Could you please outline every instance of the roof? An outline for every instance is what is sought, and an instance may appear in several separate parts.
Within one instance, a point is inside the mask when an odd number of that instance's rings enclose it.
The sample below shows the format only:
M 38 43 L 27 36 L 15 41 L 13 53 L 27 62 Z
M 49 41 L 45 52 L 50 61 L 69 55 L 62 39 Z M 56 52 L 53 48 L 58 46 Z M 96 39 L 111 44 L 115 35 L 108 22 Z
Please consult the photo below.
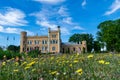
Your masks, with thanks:
M 48 38 L 48 36 L 27 36 L 27 38 Z
M 59 31 L 57 30 L 52 30 L 49 32 L 56 33 Z
M 65 42 L 61 44 L 64 45 L 80 45 L 82 44 L 78 44 L 73 42 Z

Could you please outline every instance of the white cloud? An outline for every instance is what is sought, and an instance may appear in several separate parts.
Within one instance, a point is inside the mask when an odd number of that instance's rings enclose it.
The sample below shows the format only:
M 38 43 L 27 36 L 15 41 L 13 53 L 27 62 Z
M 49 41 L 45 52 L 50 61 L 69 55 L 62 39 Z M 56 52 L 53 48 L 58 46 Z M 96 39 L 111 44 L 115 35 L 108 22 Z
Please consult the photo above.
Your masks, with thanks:
M 65 7 L 61 6 L 58 11 L 58 14 L 64 17 L 65 16 L 69 16 L 67 10 L 69 10 Z
M 5 9 L 1 10 L 0 15 L 0 32 L 5 33 L 11 33 L 16 34 L 20 34 L 21 31 L 27 31 L 29 35 L 33 35 L 33 32 L 26 30 L 18 28 L 12 28 L 13 26 L 17 27 L 15 26 L 26 26 L 28 22 L 25 20 L 26 15 L 25 14 L 25 13 L 18 9 L 7 7 L 8 8 L 3 8 Z
M 70 33 L 70 32 L 67 28 L 63 27 L 61 29 L 61 33 L 64 35 L 69 35 Z
M 71 17 L 65 17 L 67 18 L 63 18 L 63 22 L 68 24 L 71 25 L 73 24 L 72 19 Z
M 60 17 L 61 15 L 62 19 L 62 23 L 70 25 L 74 24 L 72 21 L 72 16 L 71 18 L 68 12 L 68 9 L 66 7 L 62 6 L 58 9 L 58 13 Z
M 83 7 L 87 4 L 86 0 L 83 0 L 82 4 L 80 5 Z
M 31 16 L 35 16 L 36 18 L 36 24 L 40 25 L 40 28 L 48 28 L 49 27 L 55 30 L 59 24 L 60 27 L 61 25 L 61 33 L 65 35 L 71 34 L 70 33 L 70 31 L 74 29 L 71 28 L 74 26 L 79 26 L 77 23 L 73 22 L 73 19 L 70 15 L 67 8 L 65 6 L 62 6 L 58 7 L 53 7 L 55 8 L 51 7 L 42 7 L 41 11 L 30 14 Z
M 50 4 L 56 4 L 64 2 L 66 0 L 33 0 L 41 3 Z
M 48 28 L 48 27 L 52 29 L 56 29 L 57 25 L 49 23 L 50 22 L 44 21 L 37 21 L 37 24 L 42 26 Z
M 74 28 L 73 26 L 73 30 L 85 30 L 85 29 L 79 26 L 75 26 Z
M 23 12 L 21 10 L 13 8 L 7 7 L 8 8 L 4 8 L 3 12 L 0 12 L 0 25 L 5 26 L 24 26 L 28 23 L 24 18 L 27 16 L 23 13 L 25 12 Z
M 9 27 L 5 28 L 2 26 L 0 26 L 0 32 L 7 33 L 8 33 L 20 34 L 21 31 L 27 31 L 28 35 L 33 35 L 34 33 L 27 30 L 22 29 L 18 28 L 11 28 Z
M 42 10 L 38 12 L 30 14 L 31 16 L 35 16 L 37 19 L 36 20 L 36 24 L 40 25 L 42 27 L 48 28 L 49 27 L 53 29 L 57 27 L 56 22 L 57 20 L 56 21 L 52 20 L 53 18 L 57 19 L 57 18 L 59 14 L 58 15 L 57 9 L 54 9 L 50 7 L 49 8 L 47 7 L 42 7 Z M 49 12 L 50 10 L 51 12 L 52 13 Z
M 106 12 L 105 11 L 105 15 L 111 15 L 111 14 L 116 12 L 116 11 L 120 9 L 120 0 L 115 0 L 110 7 L 110 10 Z

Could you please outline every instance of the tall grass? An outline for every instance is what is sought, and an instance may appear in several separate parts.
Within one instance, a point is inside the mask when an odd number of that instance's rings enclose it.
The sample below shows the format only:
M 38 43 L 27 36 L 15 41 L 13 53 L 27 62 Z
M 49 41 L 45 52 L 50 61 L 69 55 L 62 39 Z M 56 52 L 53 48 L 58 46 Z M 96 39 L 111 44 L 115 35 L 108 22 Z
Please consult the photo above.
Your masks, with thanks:
M 120 79 L 120 54 L 111 54 L 105 53 L 107 54 L 79 54 L 81 55 L 76 54 L 72 54 L 56 55 L 42 55 L 37 58 L 32 58 L 28 56 L 26 56 L 24 60 L 16 61 L 14 61 L 14 58 L 13 58 L 2 63 L 0 67 L 0 80 L 116 80 Z

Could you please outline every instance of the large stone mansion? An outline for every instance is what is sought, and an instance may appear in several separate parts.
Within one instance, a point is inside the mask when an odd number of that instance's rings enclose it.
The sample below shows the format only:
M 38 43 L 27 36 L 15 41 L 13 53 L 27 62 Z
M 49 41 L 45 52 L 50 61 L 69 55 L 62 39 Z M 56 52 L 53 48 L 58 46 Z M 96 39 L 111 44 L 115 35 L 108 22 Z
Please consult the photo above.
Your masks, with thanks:
M 86 41 L 82 41 L 82 42 L 78 44 L 76 43 L 62 43 L 61 36 L 60 26 L 59 25 L 57 30 L 50 30 L 52 29 L 48 28 L 48 35 L 46 36 L 37 36 L 39 35 L 33 36 L 27 36 L 27 32 L 24 31 L 22 32 L 21 33 L 20 49 L 20 52 L 28 52 L 32 50 L 37 49 L 42 53 L 80 53 L 84 51 L 87 52 Z

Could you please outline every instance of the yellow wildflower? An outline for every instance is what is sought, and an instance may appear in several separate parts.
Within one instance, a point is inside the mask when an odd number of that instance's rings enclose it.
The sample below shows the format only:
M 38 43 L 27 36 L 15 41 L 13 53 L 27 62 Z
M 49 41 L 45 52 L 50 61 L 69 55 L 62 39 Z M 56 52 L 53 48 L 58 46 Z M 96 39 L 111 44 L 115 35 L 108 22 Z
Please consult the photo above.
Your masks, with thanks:
M 74 60 L 74 63 L 78 63 L 78 60 Z
M 75 71 L 78 75 L 82 75 L 83 72 L 81 68 Z
M 69 63 L 69 61 L 66 61 L 66 63 Z
M 17 62 L 15 62 L 15 66 L 18 66 L 20 64 Z
M 100 60 L 98 61 L 100 64 L 104 64 L 106 62 L 104 60 Z
M 34 60 L 38 60 L 38 58 L 34 58 Z
M 6 65 L 6 62 L 4 62 L 3 61 L 2 66 Z
M 35 61 L 34 61 L 30 63 L 26 66 L 33 66 L 31 65 L 35 64 Z
M 68 65 L 71 67 L 72 67 L 72 64 Z
M 38 61 L 35 62 L 38 63 Z
M 53 58 L 55 57 L 51 57 L 51 60 L 55 59 Z
M 32 73 L 33 72 L 37 69 L 32 69 Z
M 105 62 L 105 64 L 110 64 L 110 62 Z
M 10 60 L 7 60 L 7 62 L 10 62 Z
M 14 60 L 14 58 L 11 58 L 11 60 Z
M 3 58 L 6 58 L 6 55 L 4 55 Z
M 22 66 L 28 63 L 26 62 L 24 62 L 20 65 Z
M 79 54 L 81 53 L 77 53 L 77 56 L 81 55 Z
M 20 70 L 16 69 L 12 71 L 17 72 Z
M 66 75 L 66 72 L 64 72 L 63 75 Z
M 54 71 L 49 74 L 55 75 L 59 72 L 56 71 Z
M 30 68 L 30 66 L 28 66 L 24 68 L 26 70 Z
M 93 58 L 94 55 L 90 54 L 92 55 L 88 55 L 87 58 Z

